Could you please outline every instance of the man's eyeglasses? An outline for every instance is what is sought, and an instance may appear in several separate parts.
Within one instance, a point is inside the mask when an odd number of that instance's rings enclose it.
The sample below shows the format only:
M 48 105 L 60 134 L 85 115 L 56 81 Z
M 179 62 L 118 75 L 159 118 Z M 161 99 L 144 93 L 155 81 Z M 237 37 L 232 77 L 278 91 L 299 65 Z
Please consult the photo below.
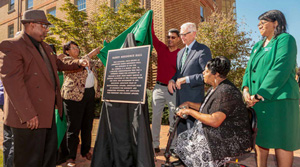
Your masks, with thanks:
M 168 39 L 172 38 L 170 39 L 176 39 L 176 37 L 174 36 L 167 36 Z
M 186 36 L 186 35 L 191 33 L 191 31 L 190 31 L 186 33 L 181 33 L 180 36 Z
M 48 26 L 50 25 L 39 22 L 36 22 L 36 23 L 41 25 L 43 28 L 48 29 L 50 27 Z

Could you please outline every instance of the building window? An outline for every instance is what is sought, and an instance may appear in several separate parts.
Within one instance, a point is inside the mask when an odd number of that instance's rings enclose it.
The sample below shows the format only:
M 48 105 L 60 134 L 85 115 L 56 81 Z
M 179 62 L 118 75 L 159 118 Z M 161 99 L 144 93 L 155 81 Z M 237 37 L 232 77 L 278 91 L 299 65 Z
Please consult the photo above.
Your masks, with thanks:
M 9 0 L 9 11 L 14 10 L 15 0 Z
M 13 38 L 14 36 L 14 24 L 10 25 L 8 27 L 8 38 Z
M 114 4 L 113 5 L 116 13 L 117 10 L 118 12 L 118 8 L 122 0 L 114 0 L 113 2 Z
M 56 7 L 54 7 L 49 9 L 48 8 L 47 13 L 52 15 L 56 17 Z
M 86 0 L 75 0 L 75 4 L 77 5 L 79 11 L 85 11 L 86 9 Z
M 26 9 L 29 10 L 27 9 L 32 9 L 33 7 L 33 0 L 27 0 Z
M 204 9 L 201 5 L 200 8 L 200 21 L 203 22 L 205 21 L 204 14 Z

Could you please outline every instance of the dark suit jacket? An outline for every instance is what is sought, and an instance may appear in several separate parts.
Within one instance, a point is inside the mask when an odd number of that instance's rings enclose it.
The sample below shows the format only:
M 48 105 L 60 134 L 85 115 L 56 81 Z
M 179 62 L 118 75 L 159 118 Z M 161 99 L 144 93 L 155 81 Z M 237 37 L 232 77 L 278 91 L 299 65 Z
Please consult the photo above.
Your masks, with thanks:
M 177 102 L 177 106 L 187 101 L 196 102 L 198 103 L 203 101 L 204 95 L 204 88 L 203 75 L 202 73 L 204 70 L 207 62 L 212 59 L 210 50 L 206 45 L 202 44 L 201 44 L 196 41 L 192 47 L 183 67 L 183 68 L 182 72 L 180 68 L 181 66 L 181 60 L 184 52 L 186 48 L 181 49 L 178 53 L 177 60 L 176 68 L 176 72 L 173 78 L 171 78 L 175 81 L 179 78 L 188 76 L 190 81 L 190 83 L 182 84 L 180 90 L 177 90 Z
M 56 88 L 54 91 L 54 86 L 45 63 L 42 57 L 29 38 L 23 31 L 18 37 L 11 39 L 2 41 L 0 44 L 0 67 L 1 77 L 5 90 L 4 115 L 4 124 L 16 128 L 26 128 L 26 122 L 36 116 L 38 116 L 39 122 L 39 128 L 51 128 L 55 105 L 58 109 L 60 114 L 62 114 L 62 99 L 60 94 L 59 81 L 57 70 L 70 70 L 79 69 L 78 60 L 71 61 L 65 64 L 54 56 L 52 50 L 49 45 L 43 42 L 41 43 L 52 65 L 56 83 Z

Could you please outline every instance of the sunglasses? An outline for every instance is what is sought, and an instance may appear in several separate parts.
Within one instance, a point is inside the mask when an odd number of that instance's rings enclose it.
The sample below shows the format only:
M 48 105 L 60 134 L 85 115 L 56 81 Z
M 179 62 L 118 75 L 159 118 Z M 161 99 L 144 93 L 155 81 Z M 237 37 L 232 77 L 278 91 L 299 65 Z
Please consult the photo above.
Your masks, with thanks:
M 174 36 L 167 36 L 168 39 L 172 38 L 170 39 L 176 39 L 176 37 Z

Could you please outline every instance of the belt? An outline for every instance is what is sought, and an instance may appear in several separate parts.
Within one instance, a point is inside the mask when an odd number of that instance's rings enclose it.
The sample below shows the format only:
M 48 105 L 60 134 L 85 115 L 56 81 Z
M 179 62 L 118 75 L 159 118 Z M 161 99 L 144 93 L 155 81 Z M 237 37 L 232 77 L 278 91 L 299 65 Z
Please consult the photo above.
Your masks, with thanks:
M 163 86 L 168 86 L 168 85 L 158 81 L 156 83 Z

